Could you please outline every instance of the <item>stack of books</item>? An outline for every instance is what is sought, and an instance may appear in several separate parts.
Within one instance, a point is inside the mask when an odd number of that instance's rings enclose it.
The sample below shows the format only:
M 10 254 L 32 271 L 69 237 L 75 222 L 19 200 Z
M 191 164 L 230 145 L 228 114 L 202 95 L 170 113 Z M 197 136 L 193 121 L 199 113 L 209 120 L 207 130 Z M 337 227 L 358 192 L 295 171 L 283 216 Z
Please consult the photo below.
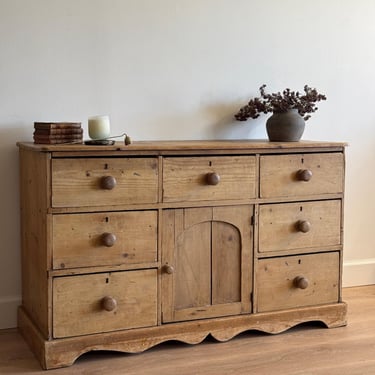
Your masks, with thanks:
M 52 144 L 75 143 L 82 143 L 83 139 L 83 130 L 80 123 L 72 122 L 34 122 L 34 131 L 33 135 L 34 143 L 39 144 Z

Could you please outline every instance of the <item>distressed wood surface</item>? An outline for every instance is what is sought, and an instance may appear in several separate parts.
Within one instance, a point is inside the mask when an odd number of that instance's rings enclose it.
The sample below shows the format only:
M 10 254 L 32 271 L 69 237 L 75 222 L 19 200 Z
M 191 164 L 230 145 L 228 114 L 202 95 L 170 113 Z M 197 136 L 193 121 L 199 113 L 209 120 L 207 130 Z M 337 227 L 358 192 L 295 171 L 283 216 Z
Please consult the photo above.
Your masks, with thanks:
M 248 199 L 255 197 L 255 156 L 222 156 L 220 157 L 165 157 L 163 163 L 163 202 L 222 200 L 247 198 Z M 207 174 L 216 173 L 220 176 L 220 180 L 218 184 L 213 186 L 206 181 Z
M 112 146 L 88 146 L 80 144 L 62 145 L 39 145 L 28 142 L 18 142 L 18 147 L 26 149 L 45 152 L 47 151 L 63 153 L 68 152 L 79 152 L 84 151 L 87 155 L 91 152 L 95 153 L 108 151 L 113 152 L 119 151 L 123 153 L 126 152 L 141 152 L 145 151 L 158 152 L 181 152 L 201 150 L 208 152 L 211 150 L 217 152 L 228 152 L 232 150 L 236 151 L 245 150 L 247 153 L 249 149 L 274 151 L 287 149 L 300 151 L 304 149 L 312 150 L 325 149 L 333 150 L 342 149 L 348 145 L 344 142 L 312 141 L 305 140 L 298 142 L 269 142 L 266 140 L 248 140 L 242 139 L 240 140 L 213 140 L 157 141 L 134 141 L 131 145 L 125 146 L 123 142 L 117 142 Z
M 22 303 L 27 309 L 34 320 L 38 324 L 40 329 L 46 337 L 50 337 L 50 328 L 49 324 L 50 316 L 50 292 L 47 271 L 49 269 L 51 260 L 50 235 L 50 224 L 51 216 L 46 214 L 50 201 L 49 191 L 48 187 L 50 159 L 47 154 L 27 152 L 21 148 L 20 153 L 20 199 L 21 221 L 22 283 L 23 296 Z
M 94 266 L 147 263 L 156 262 L 157 258 L 157 211 L 148 211 L 106 212 L 100 213 L 66 214 L 53 216 L 53 269 L 62 269 Z M 105 244 L 104 239 L 107 234 L 115 235 L 115 240 L 113 244 Z
M 135 328 L 147 326 L 153 326 L 157 324 L 157 270 L 143 270 L 70 276 L 54 278 L 53 286 L 54 290 L 53 297 L 53 336 L 57 338 L 113 331 L 123 329 Z M 112 311 L 107 311 L 102 304 L 105 297 L 112 297 L 116 302 L 117 306 Z
M 318 142 L 274 143 L 259 141 L 175 141 L 169 142 L 139 142 L 129 146 L 89 147 L 81 145 L 41 146 L 20 143 L 21 165 L 21 191 L 24 286 L 24 302 L 19 311 L 19 327 L 44 368 L 54 368 L 71 365 L 79 356 L 88 351 L 109 350 L 132 353 L 143 351 L 165 341 L 176 340 L 190 344 L 199 343 L 209 335 L 220 341 L 226 341 L 243 332 L 254 329 L 277 334 L 306 321 L 321 321 L 330 328 L 346 325 L 346 304 L 341 302 L 342 218 L 343 180 L 344 176 L 343 143 Z M 283 227 L 276 233 L 274 227 L 262 234 L 266 223 L 302 219 L 301 212 L 309 213 L 308 241 L 295 244 Z M 262 211 L 283 204 L 290 209 L 277 211 L 275 218 Z M 302 167 L 312 170 L 301 175 L 307 181 L 298 181 L 296 174 Z M 286 236 L 275 244 L 275 237 Z M 325 223 L 314 229 L 320 220 Z M 130 262 L 121 263 L 122 257 Z
M 68 366 L 72 365 L 80 355 L 93 350 L 111 350 L 130 353 L 136 353 L 141 352 L 165 341 L 175 340 L 190 344 L 197 344 L 201 342 L 209 335 L 220 341 L 226 341 L 231 339 L 242 332 L 250 330 L 256 330 L 274 334 L 283 332 L 303 322 L 316 321 L 321 321 L 328 327 L 332 328 L 346 325 L 346 311 L 348 306 L 344 303 L 330 305 L 316 306 L 268 313 L 244 315 L 171 324 L 141 329 L 126 330 L 50 341 L 43 341 L 37 330 L 21 308 L 20 312 L 19 327 L 28 342 L 35 348 L 40 348 L 35 355 L 46 355 L 41 358 L 41 362 L 47 369 Z
M 322 248 L 341 245 L 342 241 L 341 236 L 341 200 L 325 200 L 325 201 L 273 204 L 260 205 L 259 212 L 259 252 L 282 251 L 286 252 L 290 250 L 304 248 Z M 310 227 L 307 232 L 301 231 L 298 226 L 299 222 L 308 222 Z
M 140 355 L 124 355 L 120 353 L 95 351 L 85 354 L 78 359 L 73 367 L 54 370 L 52 374 L 65 375 L 79 375 L 100 375 L 108 373 L 115 375 L 152 375 L 160 373 L 167 375 L 175 375 L 177 370 L 179 375 L 226 375 L 230 374 L 243 375 L 253 374 L 262 375 L 304 375 L 308 374 L 321 375 L 365 375 L 372 374 L 375 367 L 375 318 L 373 313 L 375 309 L 375 286 L 365 286 L 367 287 L 343 288 L 344 298 L 348 304 L 348 326 L 336 329 L 324 329 L 314 324 L 301 325 L 278 335 L 267 335 L 256 332 L 243 333 L 232 340 L 221 343 L 208 339 L 199 345 L 189 345 L 173 342 L 164 343 Z M 38 362 L 20 334 L 15 330 L 0 331 L 0 373 L 24 375 L 30 374 L 45 375 Z
M 268 155 L 260 157 L 260 197 L 263 198 L 293 196 L 302 196 L 312 194 L 342 193 L 343 189 L 344 158 L 342 153 L 332 153 L 328 154 L 309 154 L 287 155 Z M 296 174 L 300 170 L 308 170 L 312 172 L 312 178 L 308 181 L 299 181 Z
M 274 311 L 280 309 L 292 308 L 339 302 L 339 265 L 340 257 L 339 252 L 330 252 L 327 253 L 270 258 L 258 260 L 256 268 L 257 308 L 257 312 Z M 296 277 L 305 277 L 308 281 L 308 285 L 305 289 L 301 289 L 294 285 L 294 281 Z
M 153 203 L 157 202 L 158 192 L 158 167 L 156 158 L 123 158 L 119 159 L 109 158 L 98 158 L 90 159 L 79 158 L 75 159 L 52 159 L 52 207 L 80 207 L 89 206 L 94 207 L 118 204 L 135 203 Z M 101 184 L 103 177 L 113 177 L 116 181 L 116 186 L 109 190 L 102 187 Z
M 180 209 L 167 213 L 164 217 L 162 242 L 163 254 L 162 265 L 173 267 L 173 273 L 163 272 L 162 277 L 162 285 L 163 295 L 162 306 L 163 322 L 178 321 L 238 314 L 242 312 L 250 312 L 250 298 L 252 269 L 251 264 L 252 245 L 251 238 L 251 224 L 252 206 L 236 206 L 234 207 L 215 207 Z

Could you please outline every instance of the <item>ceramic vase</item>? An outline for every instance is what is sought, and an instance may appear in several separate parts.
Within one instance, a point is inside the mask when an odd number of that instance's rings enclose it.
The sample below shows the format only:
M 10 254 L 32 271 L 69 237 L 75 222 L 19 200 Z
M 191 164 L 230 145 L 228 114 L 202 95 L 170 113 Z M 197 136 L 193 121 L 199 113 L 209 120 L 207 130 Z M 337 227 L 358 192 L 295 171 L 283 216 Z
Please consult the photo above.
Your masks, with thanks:
M 268 119 L 266 123 L 266 128 L 269 140 L 272 142 L 295 142 L 300 140 L 303 134 L 305 127 L 305 121 L 301 115 L 299 114 L 297 109 L 291 109 L 285 112 L 274 112 Z

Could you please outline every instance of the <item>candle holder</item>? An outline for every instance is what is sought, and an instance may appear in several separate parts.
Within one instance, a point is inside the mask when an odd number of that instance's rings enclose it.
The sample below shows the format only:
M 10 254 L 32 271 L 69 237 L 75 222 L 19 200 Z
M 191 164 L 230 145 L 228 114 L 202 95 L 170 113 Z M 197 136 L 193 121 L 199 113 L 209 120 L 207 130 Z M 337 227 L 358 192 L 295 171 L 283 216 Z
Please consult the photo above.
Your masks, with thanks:
M 115 144 L 113 138 L 117 138 L 125 136 L 124 142 L 126 146 L 131 143 L 131 139 L 126 133 L 116 136 L 110 136 L 110 123 L 109 116 L 105 115 L 103 116 L 95 116 L 89 117 L 88 122 L 88 132 L 91 139 L 84 142 L 87 145 L 102 145 L 106 146 Z
M 83 143 L 86 145 L 113 145 L 115 144 L 115 140 L 112 139 L 124 137 L 124 144 L 126 145 L 130 145 L 132 142 L 130 136 L 126 133 L 122 133 L 124 134 L 108 137 L 104 139 L 99 139 L 93 140 L 95 139 L 89 140 L 87 140 Z
M 109 140 L 105 139 L 99 140 L 99 139 L 97 140 L 87 140 L 83 143 L 86 145 L 101 145 L 105 146 L 110 145 L 114 145 L 115 141 L 113 140 Z
M 111 136 L 110 135 L 110 121 L 109 116 L 105 115 L 106 116 L 95 116 L 89 117 L 88 122 L 88 129 L 89 137 L 93 140 L 102 140 L 106 139 Z

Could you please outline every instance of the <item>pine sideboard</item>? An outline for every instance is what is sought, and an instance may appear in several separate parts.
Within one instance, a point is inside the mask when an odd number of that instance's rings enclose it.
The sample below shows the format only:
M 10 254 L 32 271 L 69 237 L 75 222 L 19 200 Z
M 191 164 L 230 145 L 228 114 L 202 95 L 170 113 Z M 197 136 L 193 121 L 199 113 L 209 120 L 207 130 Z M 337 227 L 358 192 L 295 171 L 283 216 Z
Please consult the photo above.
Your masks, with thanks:
M 330 328 L 346 325 L 346 304 L 342 300 L 343 216 L 345 143 L 302 141 L 304 142 L 277 143 L 258 141 L 228 140 L 224 141 L 167 141 L 120 143 L 111 146 L 61 145 L 39 145 L 19 141 L 22 263 L 22 303 L 18 315 L 18 327 L 44 369 L 70 366 L 83 353 L 94 350 L 112 350 L 130 353 L 141 352 L 169 339 L 197 345 L 210 334 L 218 341 L 226 341 L 244 331 L 254 329 L 270 333 L 279 333 L 303 322 L 320 321 Z

